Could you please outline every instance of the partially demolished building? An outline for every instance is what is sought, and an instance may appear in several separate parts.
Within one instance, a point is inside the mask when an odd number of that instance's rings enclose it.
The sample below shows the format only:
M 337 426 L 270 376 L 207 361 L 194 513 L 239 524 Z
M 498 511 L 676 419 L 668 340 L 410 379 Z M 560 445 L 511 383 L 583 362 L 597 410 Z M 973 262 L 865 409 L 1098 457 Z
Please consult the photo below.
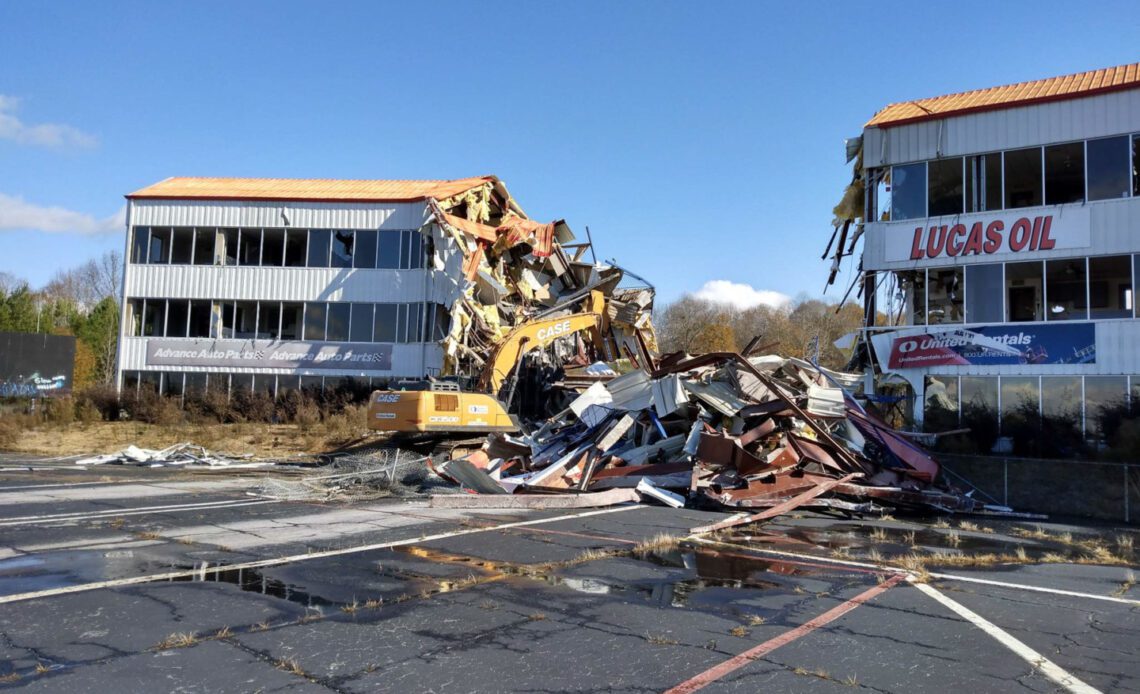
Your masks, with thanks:
M 150 385 L 169 396 L 202 389 L 252 389 L 275 393 L 292 388 L 356 384 L 365 389 L 388 385 L 396 379 L 474 373 L 499 339 L 527 317 L 591 290 L 605 289 L 616 331 L 612 360 L 630 354 L 638 338 L 655 350 L 648 318 L 654 296 L 650 287 L 617 288 L 624 274 L 620 269 L 583 259 L 589 244 L 577 244 L 564 221 L 532 221 L 495 176 L 443 181 L 171 178 L 128 195 L 128 228 L 118 372 L 118 387 L 127 391 Z
M 915 397 L 913 415 L 919 425 L 938 411 L 940 420 L 930 428 L 953 429 L 965 408 L 974 406 L 995 412 L 1004 435 L 1013 413 L 1073 417 L 1088 440 L 1101 436 L 1099 414 L 1104 407 L 1126 402 L 1140 386 L 1140 330 L 1134 301 L 1140 236 L 1140 63 L 1091 72 L 889 105 L 867 122 L 861 137 L 848 142 L 848 157 L 855 160 L 854 180 L 836 211 L 836 233 L 826 254 L 833 258 L 833 280 L 844 256 L 855 255 L 862 271 L 848 294 L 861 295 L 867 312 L 862 364 L 876 373 L 878 385 L 905 383 Z

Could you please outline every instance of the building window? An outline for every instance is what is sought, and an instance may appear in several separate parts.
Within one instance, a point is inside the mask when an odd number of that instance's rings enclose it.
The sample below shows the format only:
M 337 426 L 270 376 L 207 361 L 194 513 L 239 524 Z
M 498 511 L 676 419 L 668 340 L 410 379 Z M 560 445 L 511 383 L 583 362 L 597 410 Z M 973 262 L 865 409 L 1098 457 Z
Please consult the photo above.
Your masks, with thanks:
M 1064 204 L 1084 201 L 1085 180 L 1084 169 L 1084 142 L 1076 142 L 1044 147 L 1045 173 L 1045 201 L 1047 205 Z
M 169 263 L 170 248 L 171 240 L 171 228 L 152 228 L 150 235 L 150 246 L 148 262 L 152 264 L 165 264 Z
M 217 234 L 215 228 L 197 228 L 195 231 L 193 264 L 198 265 L 213 265 L 215 261 L 215 243 Z
M 963 268 L 958 266 L 953 268 L 933 268 L 928 270 L 927 283 L 927 320 L 929 324 L 962 323 L 964 319 L 963 302 Z
M 967 212 L 993 211 L 1002 209 L 1002 153 L 994 153 L 967 157 L 965 165 L 966 176 L 965 185 L 965 208 Z
M 161 381 L 161 372 L 153 371 L 140 371 L 139 374 L 139 390 L 158 394 Z
M 999 264 L 965 266 L 965 322 L 971 323 L 1002 322 L 1004 314 L 1003 307 L 1003 266 Z
M 1082 380 L 1080 376 L 1041 377 L 1041 415 L 1046 420 L 1047 430 L 1052 434 L 1068 434 L 1080 432 L 1082 424 Z M 1073 436 L 1064 436 L 1066 442 Z
M 262 392 L 267 394 L 272 397 L 275 395 L 276 385 L 276 375 L 272 374 L 254 374 L 252 387 L 254 392 Z
M 928 216 L 956 215 L 963 213 L 963 158 L 955 158 L 930 161 L 928 165 Z
M 134 227 L 133 231 L 131 255 L 131 262 L 138 264 L 146 263 L 147 259 L 149 244 L 149 227 Z
M 400 265 L 401 240 L 403 235 L 402 231 L 379 231 L 379 252 L 377 264 L 377 268 L 390 269 L 398 269 Z
M 1001 430 L 1003 434 L 1011 435 L 1030 429 L 1037 429 L 1040 425 L 1040 394 L 1038 377 L 1009 376 L 1000 378 L 1001 416 Z
M 362 230 L 355 232 L 355 251 L 353 255 L 353 267 L 365 269 L 375 268 L 377 251 L 378 232 L 374 230 Z
M 306 267 L 307 251 L 308 234 L 307 230 L 301 229 L 286 229 L 285 256 L 284 265 L 287 267 Z
M 1088 197 L 1090 201 L 1122 198 L 1129 196 L 1129 167 L 1128 136 L 1088 140 L 1087 145 L 1087 177 Z
M 902 220 L 924 218 L 926 214 L 926 163 L 921 163 L 892 167 L 891 176 L 891 198 L 892 204 L 891 219 L 895 221 Z
M 142 335 L 148 337 L 163 337 L 165 330 L 165 310 L 166 302 L 162 300 L 144 300 L 142 327 Z
M 137 393 L 140 380 L 140 372 L 135 370 L 124 370 L 122 373 L 123 384 L 122 385 L 124 391 L 128 393 Z
M 258 309 L 258 326 L 257 335 L 259 339 L 276 340 L 280 338 L 280 330 L 281 308 L 280 304 L 273 302 L 260 302 Z
M 162 394 L 169 397 L 181 397 L 183 393 L 183 374 L 178 372 L 166 372 L 162 374 Z
M 166 330 L 165 335 L 169 337 L 183 338 L 187 336 L 189 317 L 189 302 L 186 300 L 168 300 L 167 305 Z
M 308 267 L 329 267 L 329 258 L 331 238 L 331 230 L 323 229 L 310 230 L 308 246 Z
M 1095 319 L 1128 318 L 1132 317 L 1134 300 L 1132 274 L 1132 256 L 1108 256 L 1089 258 L 1089 298 L 1091 317 Z
M 1132 191 L 1134 196 L 1140 197 L 1140 135 L 1134 135 L 1132 142 Z
M 353 342 L 371 342 L 372 338 L 374 322 L 374 308 L 373 304 L 361 303 L 351 303 L 350 340 Z
M 1085 258 L 1074 258 L 1046 261 L 1046 298 L 1048 305 L 1046 320 L 1054 321 L 1063 320 L 1087 320 L 1087 271 Z
M 232 337 L 236 339 L 255 339 L 257 336 L 257 314 L 258 304 L 254 301 L 240 301 L 234 303 L 234 319 Z
M 298 340 L 302 339 L 302 335 L 304 312 L 304 304 L 300 303 L 292 303 L 286 302 L 282 304 L 281 327 L 281 340 Z
M 422 342 L 422 321 L 424 304 L 414 303 L 404 305 L 407 309 L 407 332 L 404 341 L 409 343 Z
M 256 229 L 244 228 L 240 230 L 240 241 L 239 264 L 243 266 L 259 266 L 261 263 L 261 229 Z
M 212 336 L 212 322 L 213 315 L 212 302 L 208 300 L 190 300 L 188 337 L 195 338 L 208 338 Z
M 903 271 L 898 273 L 900 288 L 910 309 L 910 325 L 926 325 L 926 277 L 925 270 Z
M 142 335 L 142 329 L 143 301 L 140 299 L 127 299 L 126 304 L 126 329 L 125 334 L 130 337 L 136 337 Z
M 305 305 L 304 328 L 304 339 L 312 341 L 323 341 L 325 338 L 326 308 L 326 304 L 322 303 L 308 303 Z
M 416 231 L 403 232 L 408 236 L 405 245 L 407 251 L 405 261 L 404 268 L 409 269 L 419 269 L 424 266 L 423 235 Z
M 1040 261 L 1010 263 L 1005 265 L 1006 307 L 1006 322 L 1043 321 L 1043 267 Z
M 1005 207 L 1009 209 L 1042 205 L 1042 149 L 1038 147 L 1024 149 L 1004 152 L 1004 165 Z
M 1127 399 L 1128 389 L 1127 376 L 1086 376 L 1084 380 L 1085 424 L 1085 436 L 1100 439 L 1105 438 L 1107 425 L 1111 424 L 1128 414 L 1128 403 Z
M 328 303 L 326 338 L 329 341 L 347 341 L 349 337 L 350 303 Z
M 450 312 L 446 306 L 438 304 L 433 304 L 434 324 L 434 329 L 431 341 L 435 342 L 442 341 L 447 335 L 450 328 Z
M 395 342 L 397 338 L 398 314 L 398 304 L 388 303 L 375 305 L 375 310 L 373 342 Z
M 221 255 L 224 259 L 225 266 L 236 266 L 238 261 L 238 252 L 239 230 L 235 228 L 228 228 L 222 230 L 218 241 L 223 244 L 223 252 Z
M 171 233 L 172 237 L 171 246 L 171 264 L 190 264 L 193 259 L 193 255 L 194 233 L 192 228 L 174 228 Z
M 185 375 L 185 381 L 184 392 L 189 397 L 200 397 L 206 392 L 207 384 L 207 374 L 203 372 L 187 372 Z
M 354 244 L 354 232 L 349 230 L 338 230 L 332 232 L 331 259 L 330 266 L 336 268 L 352 268 Z
M 265 229 L 263 232 L 262 253 L 261 264 L 264 266 L 279 267 L 284 264 L 285 234 L 285 230 L 281 229 Z
M 959 407 L 958 378 L 954 376 L 937 375 L 925 377 L 924 398 L 924 431 L 943 431 L 957 427 L 959 419 Z

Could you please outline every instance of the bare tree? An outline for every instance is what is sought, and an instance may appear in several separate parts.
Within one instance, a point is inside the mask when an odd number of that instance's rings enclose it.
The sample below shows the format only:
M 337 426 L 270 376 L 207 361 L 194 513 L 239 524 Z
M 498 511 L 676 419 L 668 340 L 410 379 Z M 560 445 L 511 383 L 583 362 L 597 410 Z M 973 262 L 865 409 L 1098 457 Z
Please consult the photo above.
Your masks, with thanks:
M 98 258 L 90 260 L 72 269 L 57 271 L 42 292 L 47 296 L 54 299 L 71 300 L 81 311 L 89 311 L 102 300 L 109 297 L 114 298 L 118 302 L 121 289 L 122 255 L 116 251 L 108 251 Z

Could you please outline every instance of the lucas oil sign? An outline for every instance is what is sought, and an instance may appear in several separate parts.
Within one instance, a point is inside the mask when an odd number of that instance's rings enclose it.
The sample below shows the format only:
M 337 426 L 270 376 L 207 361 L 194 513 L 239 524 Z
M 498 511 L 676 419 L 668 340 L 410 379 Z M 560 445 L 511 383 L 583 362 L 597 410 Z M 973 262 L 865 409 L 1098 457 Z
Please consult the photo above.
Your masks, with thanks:
M 392 344 L 309 342 L 278 342 L 254 340 L 184 340 L 150 339 L 146 346 L 146 364 L 170 366 L 259 367 L 310 369 L 330 369 L 372 371 L 392 370 Z
M 886 254 L 887 261 L 967 258 L 975 256 L 990 256 L 1062 249 L 1087 248 L 1090 244 L 1090 224 L 1088 207 L 1049 207 L 1045 213 L 1020 215 L 1012 212 L 997 214 L 965 215 L 926 219 L 921 226 L 899 223 L 888 228 Z
M 979 326 L 925 332 L 891 338 L 887 363 L 888 370 L 954 365 L 1049 364 L 1095 364 L 1095 327 L 1093 323 L 1051 324 Z

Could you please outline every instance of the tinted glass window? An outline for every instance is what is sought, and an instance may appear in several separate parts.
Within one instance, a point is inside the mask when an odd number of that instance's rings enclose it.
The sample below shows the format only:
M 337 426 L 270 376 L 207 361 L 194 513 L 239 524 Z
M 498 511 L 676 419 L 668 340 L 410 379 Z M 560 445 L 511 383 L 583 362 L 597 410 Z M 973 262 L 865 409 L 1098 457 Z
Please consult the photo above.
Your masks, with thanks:
M 134 227 L 133 232 L 133 239 L 131 257 L 131 263 L 147 263 L 147 256 L 149 237 L 149 227 Z
M 165 310 L 166 302 L 163 300 L 145 300 L 144 313 L 142 329 L 142 335 L 147 336 L 159 337 L 163 336 L 165 328 Z
M 965 268 L 966 299 L 965 310 L 965 320 L 970 323 L 1003 322 L 1002 286 L 1003 280 L 1003 267 L 1000 263 L 992 265 L 970 265 Z
M 408 304 L 408 319 L 407 342 L 422 342 L 422 337 L 421 333 L 422 321 L 423 304 Z
M 325 339 L 326 304 L 322 303 L 308 303 L 305 308 L 304 325 L 304 340 L 310 340 L 321 341 Z
M 304 305 L 299 303 L 284 303 L 282 307 L 281 328 L 281 339 L 286 340 L 296 340 L 302 338 L 302 332 Z
M 1040 147 L 1018 150 L 1004 152 L 1005 208 L 1017 208 L 1042 205 L 1042 153 Z
M 402 232 L 398 231 L 379 231 L 379 253 L 377 267 L 387 269 L 396 269 L 400 267 L 400 262 L 401 240 Z
M 187 300 L 170 300 L 168 303 L 168 309 L 166 335 L 169 337 L 187 337 L 189 311 L 189 304 Z
M 1106 420 L 1114 414 L 1118 416 L 1127 410 L 1127 381 L 1125 376 L 1087 376 L 1084 380 L 1085 414 L 1085 431 L 1088 436 L 1098 436 L 1103 435 L 1102 421 Z
M 281 309 L 279 304 L 275 302 L 260 302 L 258 316 L 258 327 L 257 331 L 259 339 L 278 339 L 279 335 L 279 326 Z
M 211 320 L 212 316 L 211 303 L 209 300 L 192 300 L 190 303 L 190 324 L 188 336 L 198 338 L 206 338 L 211 337 Z
M 307 256 L 307 251 L 308 231 L 304 229 L 288 229 L 286 233 L 285 260 L 284 264 L 288 267 L 305 267 Z
M 395 342 L 397 338 L 397 319 L 398 313 L 397 309 L 398 305 L 387 303 L 385 304 L 377 304 L 375 307 L 374 330 L 373 342 Z
M 169 262 L 170 247 L 171 239 L 171 228 L 152 228 L 150 236 L 150 249 L 148 262 L 154 264 L 165 264 Z
M 1089 299 L 1092 318 L 1132 318 L 1133 307 L 1132 256 L 1109 256 L 1089 258 Z
M 374 230 L 355 231 L 356 237 L 355 242 L 356 246 L 353 255 L 353 266 L 359 268 L 376 268 L 376 261 L 378 232 Z
M 346 303 L 329 303 L 328 308 L 327 331 L 326 339 L 332 341 L 347 341 L 349 337 L 350 304 Z
M 963 213 L 963 158 L 958 158 L 930 161 L 928 167 L 928 208 L 930 216 L 950 215 Z
M 1008 263 L 1005 267 L 1006 301 L 1007 322 L 1023 322 L 1044 320 L 1043 303 L 1043 290 L 1044 284 L 1042 263 L 1038 261 L 1017 263 Z
M 1050 260 L 1046 264 L 1046 295 L 1048 303 L 1045 320 L 1082 320 L 1087 318 L 1087 283 L 1086 264 L 1084 258 Z
M 1000 152 L 986 155 L 979 155 L 966 158 L 966 180 L 965 185 L 966 211 L 971 212 L 1001 210 L 1002 206 L 1002 160 Z
M 1129 193 L 1129 165 L 1128 136 L 1091 140 L 1087 141 L 1087 180 L 1089 200 L 1101 200 L 1127 197 Z
M 892 167 L 891 194 L 892 207 L 891 220 L 899 220 L 921 218 L 925 217 L 926 209 L 926 163 Z
M 1040 398 L 1038 377 L 1002 377 L 1000 381 L 1002 432 L 1011 433 L 1027 425 L 1032 425 L 1038 422 L 1040 410 Z
M 408 231 L 404 240 L 406 254 L 404 267 L 407 269 L 418 269 L 423 267 L 423 249 L 422 245 L 423 235 L 416 231 Z
M 1045 147 L 1045 194 L 1046 204 L 1052 205 L 1079 202 L 1084 201 L 1084 142 L 1077 142 Z
M 353 303 L 351 306 L 351 322 L 350 339 L 354 342 L 372 342 L 372 337 L 374 320 L 373 313 L 373 305 L 364 303 Z
M 332 233 L 332 239 L 331 267 L 340 268 L 347 268 L 352 267 L 354 244 L 354 231 L 339 230 Z
M 1133 136 L 1132 157 L 1132 166 L 1133 196 L 1140 196 L 1140 136 Z
M 310 230 L 308 248 L 308 267 L 329 267 L 329 257 L 331 236 L 331 232 L 326 229 L 315 229 Z

